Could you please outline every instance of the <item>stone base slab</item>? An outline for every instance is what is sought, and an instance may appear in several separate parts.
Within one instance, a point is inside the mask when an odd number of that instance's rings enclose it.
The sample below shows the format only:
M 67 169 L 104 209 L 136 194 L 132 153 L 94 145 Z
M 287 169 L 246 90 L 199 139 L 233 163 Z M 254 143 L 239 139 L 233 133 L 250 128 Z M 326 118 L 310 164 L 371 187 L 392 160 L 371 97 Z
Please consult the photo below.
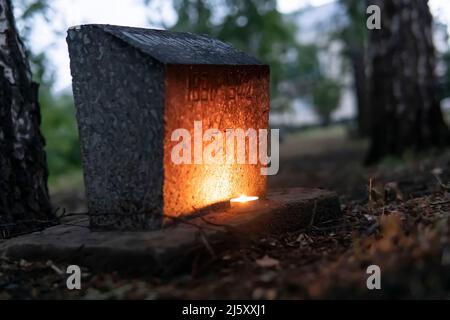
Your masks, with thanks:
M 296 188 L 270 192 L 266 199 L 260 200 L 260 205 L 249 212 L 229 208 L 206 213 L 189 219 L 185 218 L 174 219 L 161 230 L 140 232 L 94 232 L 89 229 L 88 216 L 79 216 L 69 222 L 45 229 L 44 231 L 26 235 L 0 242 L 0 256 L 12 259 L 39 260 L 52 260 L 85 266 L 101 271 L 143 272 L 149 274 L 168 275 L 185 270 L 192 266 L 193 259 L 200 255 L 214 255 L 221 249 L 235 245 L 239 241 L 254 239 L 270 234 L 277 234 L 294 231 L 326 221 L 340 218 L 341 214 L 339 199 L 334 192 L 317 189 Z

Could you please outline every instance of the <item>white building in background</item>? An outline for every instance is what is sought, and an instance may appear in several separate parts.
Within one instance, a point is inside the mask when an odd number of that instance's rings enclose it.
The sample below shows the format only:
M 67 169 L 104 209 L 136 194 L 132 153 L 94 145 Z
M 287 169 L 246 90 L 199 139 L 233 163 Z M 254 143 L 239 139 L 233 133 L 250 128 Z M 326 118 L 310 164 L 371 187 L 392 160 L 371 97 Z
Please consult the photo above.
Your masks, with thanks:
M 302 44 L 316 44 L 320 49 L 318 57 L 322 70 L 326 72 L 328 77 L 339 80 L 343 85 L 341 95 L 341 99 L 336 110 L 332 116 L 333 120 L 351 119 L 355 117 L 356 107 L 356 102 L 352 82 L 351 69 L 347 69 L 344 73 L 343 63 L 344 63 L 341 53 L 343 46 L 342 42 L 337 39 L 330 39 L 331 34 L 337 30 L 338 26 L 344 24 L 346 19 L 345 9 L 337 2 L 333 2 L 319 6 L 313 6 L 303 9 L 298 12 L 290 14 L 290 18 L 295 22 L 298 28 L 298 41 Z M 291 125 L 295 126 L 309 124 L 315 124 L 319 121 L 309 100 L 300 98 L 293 103 L 292 109 L 283 114 L 275 114 L 271 115 L 271 125 Z

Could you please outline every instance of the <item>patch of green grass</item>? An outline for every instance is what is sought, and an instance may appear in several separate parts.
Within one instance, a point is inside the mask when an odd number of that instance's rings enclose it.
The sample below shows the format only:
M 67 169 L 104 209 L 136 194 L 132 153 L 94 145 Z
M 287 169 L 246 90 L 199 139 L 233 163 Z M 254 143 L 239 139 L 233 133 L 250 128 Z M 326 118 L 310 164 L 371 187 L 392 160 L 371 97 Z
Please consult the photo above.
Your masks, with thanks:
M 320 138 L 339 137 L 343 137 L 347 135 L 347 126 L 342 124 L 334 124 L 327 127 L 319 127 L 311 128 L 302 132 L 299 132 L 296 134 L 304 138 Z
M 84 181 L 83 174 L 82 170 L 74 170 L 65 174 L 56 176 L 55 177 L 49 176 L 49 188 L 51 193 L 62 192 L 60 191 L 77 190 L 84 190 Z

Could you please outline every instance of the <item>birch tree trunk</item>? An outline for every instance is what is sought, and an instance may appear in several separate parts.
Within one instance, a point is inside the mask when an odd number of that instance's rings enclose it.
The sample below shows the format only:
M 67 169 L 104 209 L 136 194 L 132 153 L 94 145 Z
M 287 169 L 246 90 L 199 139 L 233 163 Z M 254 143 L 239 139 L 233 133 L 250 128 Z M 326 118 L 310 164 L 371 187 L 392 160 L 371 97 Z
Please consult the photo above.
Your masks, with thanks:
M 52 219 L 52 214 L 47 185 L 48 173 L 44 148 L 45 142 L 39 130 L 40 122 L 40 111 L 38 101 L 38 85 L 32 81 L 31 73 L 23 43 L 18 35 L 12 9 L 11 0 L 0 0 L 0 228 L 0 238 L 7 236 L 11 229 L 5 229 L 4 225 L 12 225 L 13 231 L 27 232 L 23 229 L 34 229 L 42 222 Z
M 449 142 L 449 132 L 443 118 L 438 98 L 437 83 L 435 73 L 435 51 L 433 43 L 432 22 L 432 17 L 426 0 L 367 0 L 368 5 L 375 4 L 381 8 L 381 30 L 369 30 L 369 54 L 371 67 L 370 90 L 371 145 L 367 160 L 370 164 L 387 155 L 400 155 L 407 150 L 419 151 L 429 148 L 446 146 Z

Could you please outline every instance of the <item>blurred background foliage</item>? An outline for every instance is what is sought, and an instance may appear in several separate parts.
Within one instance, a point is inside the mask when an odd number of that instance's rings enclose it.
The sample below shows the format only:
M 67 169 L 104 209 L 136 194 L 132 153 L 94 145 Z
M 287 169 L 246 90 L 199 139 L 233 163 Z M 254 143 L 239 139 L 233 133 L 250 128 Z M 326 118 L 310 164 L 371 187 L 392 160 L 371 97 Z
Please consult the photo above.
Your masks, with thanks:
M 351 119 L 351 123 L 358 128 L 359 135 L 364 136 L 366 132 L 367 121 L 365 117 L 367 90 L 366 68 L 367 64 L 367 39 L 365 1 L 357 0 L 340 0 L 336 1 L 344 11 L 344 17 L 335 20 L 326 37 L 319 37 L 311 42 L 303 42 L 299 40 L 303 31 L 297 21 L 306 17 L 289 14 L 282 14 L 277 10 L 277 0 L 172 0 L 173 7 L 177 14 L 176 22 L 172 25 L 164 25 L 164 18 L 157 21 L 149 21 L 149 25 L 156 25 L 169 30 L 203 33 L 230 43 L 242 50 L 259 58 L 271 67 L 271 102 L 272 114 L 289 112 L 300 98 L 309 102 L 309 108 L 318 117 L 317 126 L 333 123 L 333 116 L 342 98 L 344 86 L 348 86 L 341 74 L 351 74 L 356 103 L 355 119 Z M 71 92 L 55 92 L 54 87 L 55 81 L 53 65 L 44 52 L 29 52 L 35 79 L 40 85 L 40 99 L 43 118 L 42 129 L 47 142 L 47 151 L 50 173 L 50 185 L 57 185 L 60 178 L 76 174 L 81 177 L 80 171 L 81 165 L 78 136 L 73 100 Z M 60 14 L 53 9 L 51 0 L 15 0 L 14 3 L 19 30 L 25 42 L 29 41 L 34 19 L 45 19 L 50 25 L 54 16 Z M 440 57 L 442 68 L 440 75 L 441 99 L 450 96 L 450 52 L 443 52 Z M 326 62 L 328 55 L 324 55 L 334 41 L 340 42 L 339 54 L 343 63 L 337 77 L 329 74 Z M 142 0 L 150 11 L 152 0 Z M 64 34 L 67 30 L 55 30 Z
M 332 112 L 334 111 L 339 101 L 340 97 L 340 92 L 341 88 L 339 83 L 335 80 L 328 78 L 324 77 L 322 78 L 318 78 L 317 84 L 313 87 L 312 92 L 313 100 L 313 105 L 316 106 L 316 111 L 318 115 L 321 120 L 322 125 L 326 126 L 330 125 Z

